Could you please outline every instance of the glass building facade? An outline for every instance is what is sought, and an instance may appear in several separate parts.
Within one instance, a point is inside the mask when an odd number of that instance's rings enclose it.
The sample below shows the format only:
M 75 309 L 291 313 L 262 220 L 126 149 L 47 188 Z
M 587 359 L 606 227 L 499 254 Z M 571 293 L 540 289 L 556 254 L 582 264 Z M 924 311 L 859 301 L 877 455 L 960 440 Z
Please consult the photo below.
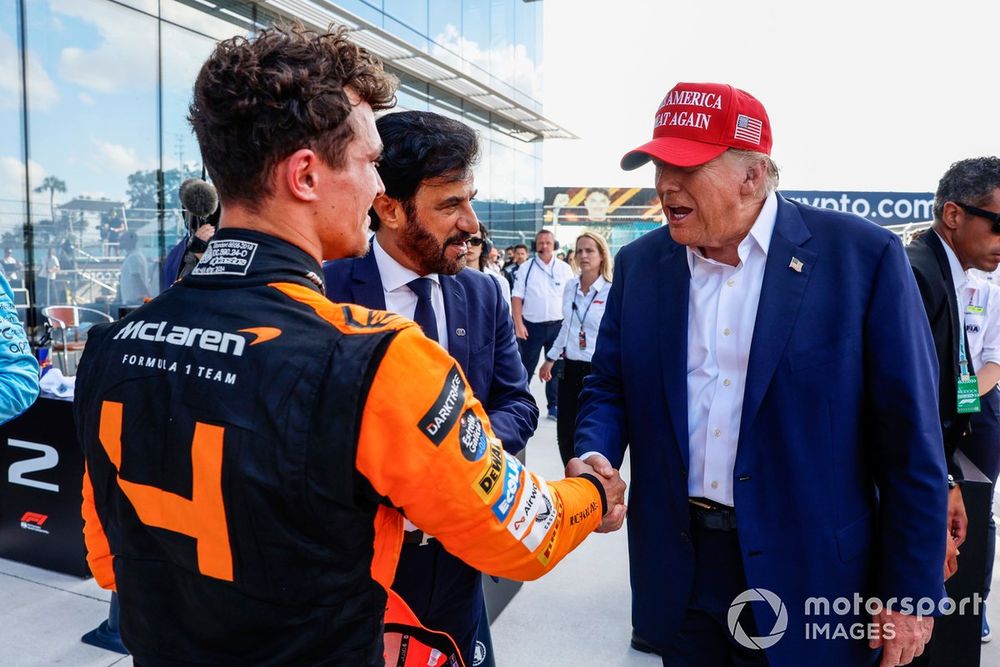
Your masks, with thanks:
M 542 223 L 541 132 L 533 134 L 520 119 L 535 118 L 535 128 L 553 127 L 531 114 L 541 112 L 542 3 L 519 0 L 273 0 L 240 3 L 232 0 L 0 0 L 0 245 L 8 259 L 4 264 L 19 297 L 37 307 L 65 303 L 93 307 L 115 316 L 122 301 L 119 283 L 122 263 L 129 252 L 141 252 L 147 267 L 150 296 L 159 292 L 160 261 L 184 233 L 177 188 L 184 179 L 203 176 L 199 148 L 185 117 L 196 73 L 218 40 L 251 32 L 281 19 L 299 18 L 312 27 L 323 26 L 334 11 L 372 29 L 366 35 L 389 50 L 385 65 L 401 79 L 398 108 L 431 110 L 463 120 L 481 133 L 482 156 L 476 172 L 477 212 L 501 245 L 530 237 Z M 139 237 L 138 251 L 123 248 L 120 239 L 127 230 Z M 422 56 L 392 61 L 392 45 Z M 466 88 L 482 95 L 477 98 L 460 93 Z

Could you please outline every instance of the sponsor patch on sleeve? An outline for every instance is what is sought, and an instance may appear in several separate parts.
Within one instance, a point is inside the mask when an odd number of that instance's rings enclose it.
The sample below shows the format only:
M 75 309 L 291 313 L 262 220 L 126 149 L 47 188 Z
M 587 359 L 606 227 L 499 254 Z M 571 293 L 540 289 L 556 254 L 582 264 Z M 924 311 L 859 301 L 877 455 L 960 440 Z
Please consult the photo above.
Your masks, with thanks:
M 474 487 L 477 493 L 485 503 L 489 503 L 495 490 L 499 487 L 499 482 L 503 474 L 504 462 L 504 452 L 498 444 L 494 443 L 489 446 L 489 454 L 484 471 L 480 477 L 476 480 Z
M 551 538 L 544 548 L 537 556 L 537 560 L 544 565 L 548 565 L 551 560 L 558 537 L 559 534 L 558 529 L 559 524 L 557 519 L 556 530 L 553 530 Z
M 481 421 L 472 409 L 467 409 L 463 414 L 460 421 L 459 438 L 460 445 L 463 457 L 472 462 L 477 461 L 485 454 L 488 444 L 487 438 Z
M 523 538 L 522 543 L 529 551 L 533 552 L 539 547 L 548 535 L 555 523 L 558 513 L 555 503 L 546 484 L 541 481 L 539 505 L 527 536 Z
M 521 486 L 521 479 L 522 467 L 519 461 L 509 454 L 505 453 L 506 465 L 504 479 L 501 496 L 493 506 L 492 511 L 501 525 L 506 521 L 514 504 Z
M 541 492 L 531 475 L 525 470 L 522 493 L 508 524 L 507 529 L 516 539 L 521 540 L 532 526 L 536 515 L 542 502 L 540 498 Z
M 432 406 L 420 421 L 418 425 L 421 430 L 435 446 L 439 446 L 458 420 L 461 408 L 464 403 L 465 384 L 458 370 L 457 366 L 453 366 L 446 378 L 440 393 Z

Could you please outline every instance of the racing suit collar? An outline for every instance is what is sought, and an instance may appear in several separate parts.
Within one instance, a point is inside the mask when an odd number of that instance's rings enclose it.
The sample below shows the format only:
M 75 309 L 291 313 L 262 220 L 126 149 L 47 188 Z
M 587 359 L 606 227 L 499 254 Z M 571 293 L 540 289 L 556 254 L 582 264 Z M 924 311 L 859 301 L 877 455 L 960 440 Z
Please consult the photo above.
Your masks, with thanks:
M 222 228 L 217 231 L 197 265 L 183 282 L 195 287 L 228 287 L 264 284 L 278 280 L 299 283 L 323 294 L 322 269 L 316 260 L 299 248 L 279 238 L 256 231 L 242 228 Z

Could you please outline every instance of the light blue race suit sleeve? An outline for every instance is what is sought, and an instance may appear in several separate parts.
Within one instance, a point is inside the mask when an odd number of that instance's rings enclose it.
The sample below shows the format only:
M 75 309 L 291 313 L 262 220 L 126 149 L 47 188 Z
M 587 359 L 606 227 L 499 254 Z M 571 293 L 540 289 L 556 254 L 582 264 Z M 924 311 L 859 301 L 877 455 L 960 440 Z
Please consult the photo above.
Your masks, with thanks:
M 11 288 L 6 278 L 0 275 L 0 423 L 7 422 L 27 410 L 37 398 L 39 391 L 39 366 L 31 351 L 24 329 L 18 317 Z

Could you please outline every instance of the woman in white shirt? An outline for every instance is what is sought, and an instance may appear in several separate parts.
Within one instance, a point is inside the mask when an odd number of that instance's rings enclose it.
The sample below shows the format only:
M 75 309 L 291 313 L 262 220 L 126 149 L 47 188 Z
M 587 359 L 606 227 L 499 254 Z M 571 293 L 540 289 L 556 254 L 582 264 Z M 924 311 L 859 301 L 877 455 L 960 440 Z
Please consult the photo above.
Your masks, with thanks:
M 467 244 L 466 263 L 467 268 L 483 272 L 494 277 L 500 287 L 503 297 L 509 308 L 511 304 L 511 295 L 509 282 L 489 264 L 489 256 L 492 246 L 487 229 L 480 223 L 479 230 L 470 237 Z
M 600 325 L 605 310 L 613 273 L 613 262 L 607 242 L 601 235 L 587 231 L 576 239 L 575 259 L 580 272 L 579 276 L 569 281 L 564 292 L 562 325 L 556 341 L 539 372 L 541 381 L 551 381 L 553 364 L 563 357 L 563 374 L 559 383 L 558 398 L 557 439 L 564 466 L 574 455 L 574 439 L 579 397 L 585 376 L 589 374 Z

